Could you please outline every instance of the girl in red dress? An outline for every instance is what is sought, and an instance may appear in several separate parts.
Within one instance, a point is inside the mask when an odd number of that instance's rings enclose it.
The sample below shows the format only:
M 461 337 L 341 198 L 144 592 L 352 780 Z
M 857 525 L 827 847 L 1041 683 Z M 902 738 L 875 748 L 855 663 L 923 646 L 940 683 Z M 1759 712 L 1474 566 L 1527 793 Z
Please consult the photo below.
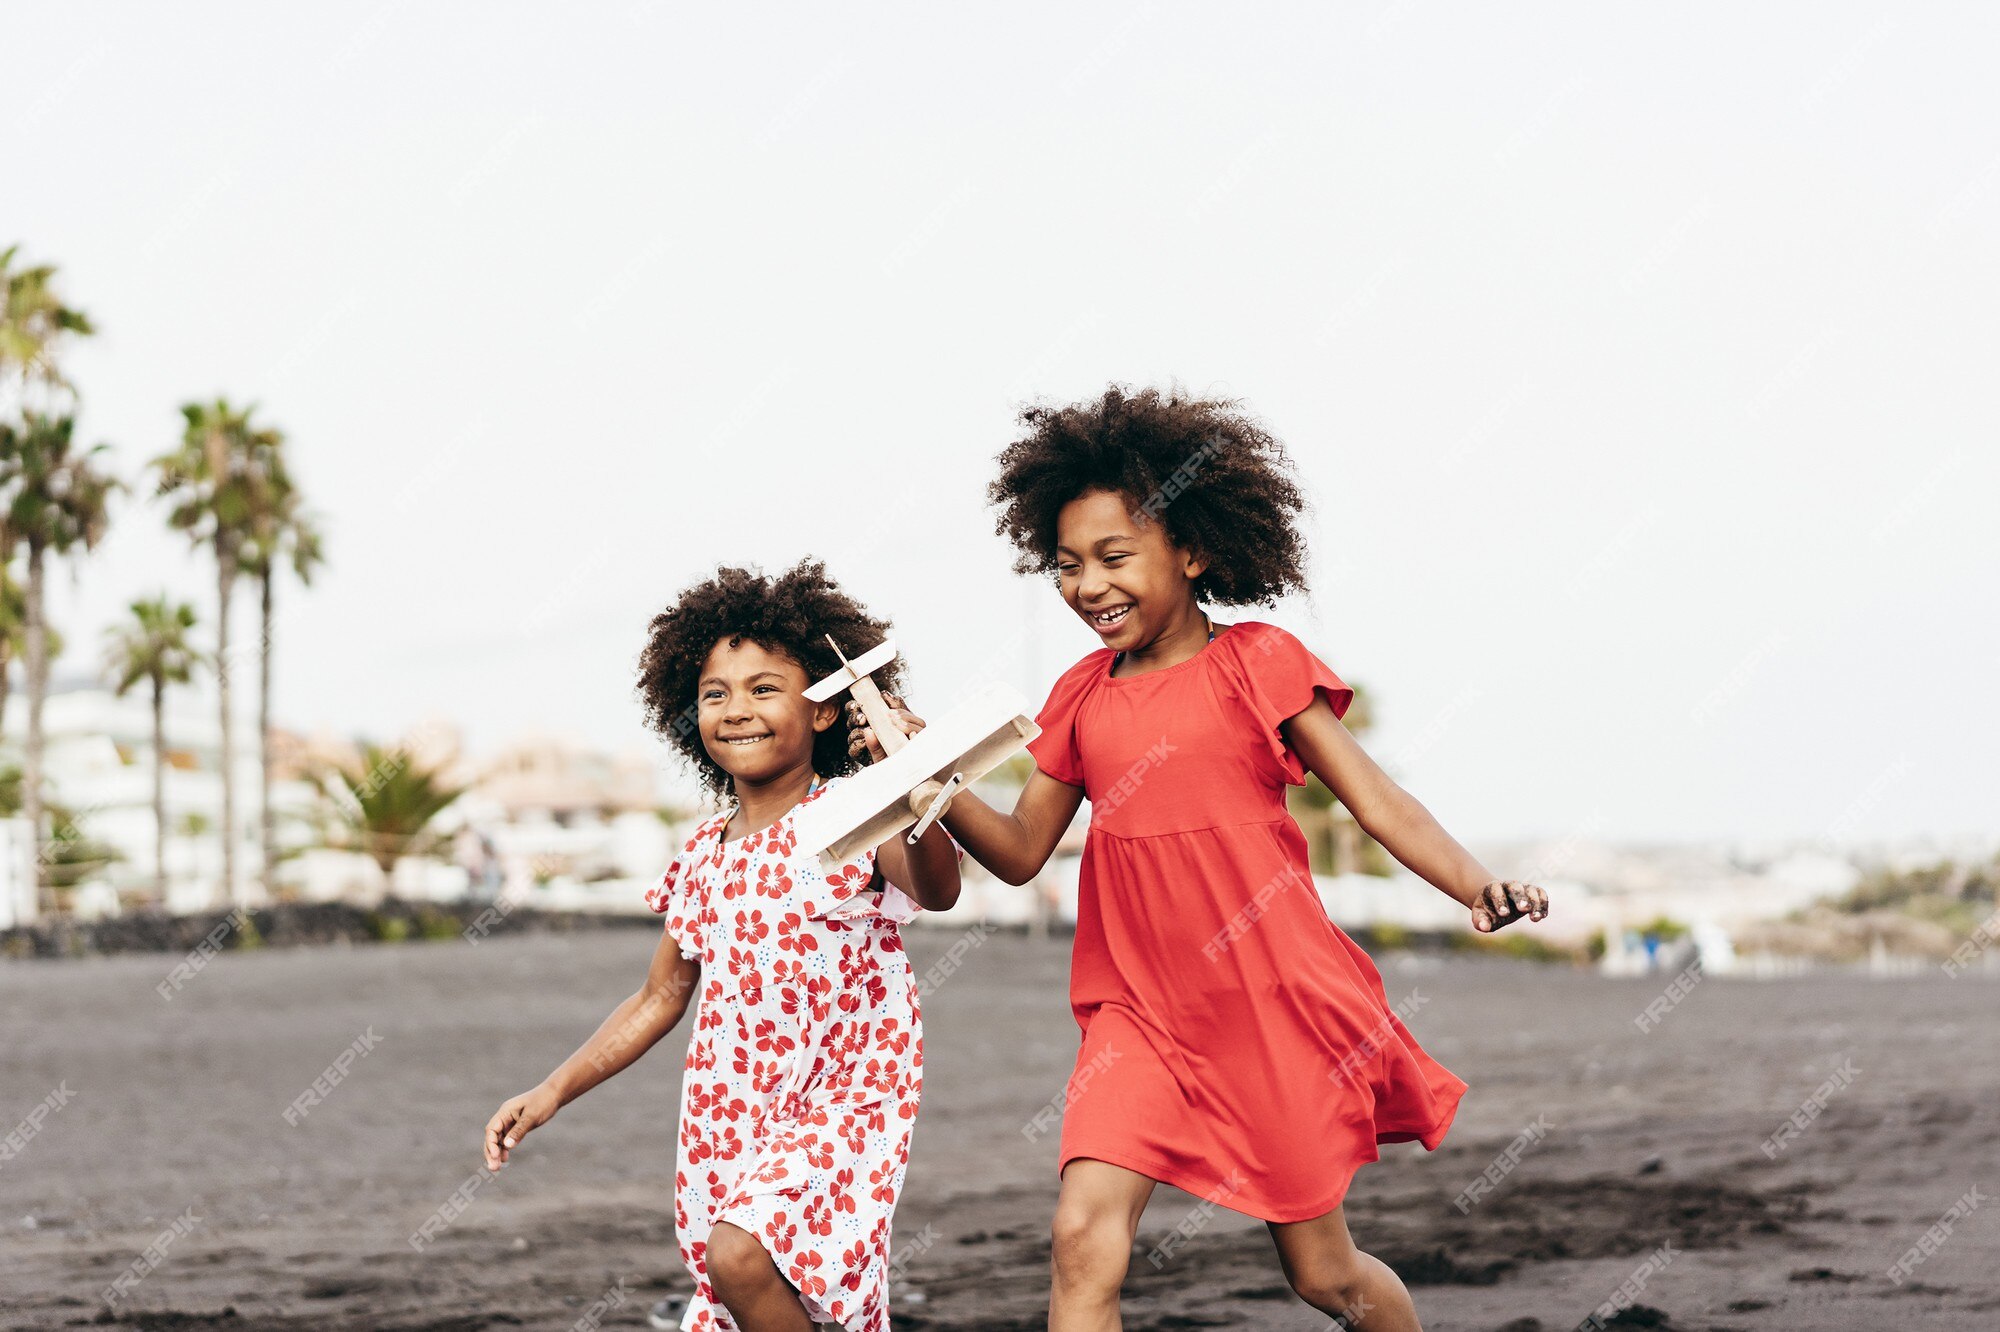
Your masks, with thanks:
M 1423 1051 L 1389 1001 L 1373 961 L 1328 917 L 1313 885 L 1305 840 L 1286 808 L 1285 789 L 1316 773 L 1369 833 L 1406 866 L 1467 907 L 1478 932 L 1547 914 L 1544 889 L 1494 878 L 1363 752 L 1340 722 L 1354 692 L 1291 633 L 1257 619 L 1215 624 L 1202 606 L 1263 604 L 1305 584 L 1300 495 L 1281 445 L 1232 403 L 1113 389 L 1095 403 L 1024 411 L 1029 434 L 1006 449 L 990 493 L 1024 572 L 1051 572 L 1062 597 L 1103 642 L 1056 680 L 1029 748 L 1038 765 L 1010 814 L 962 795 L 943 820 L 966 851 L 1010 884 L 1027 883 L 1042 868 L 1084 797 L 1093 803 L 1081 874 L 1069 998 L 1083 1038 L 1065 1095 L 1053 1244 L 1051 1332 L 1102 1332 L 1119 1327 L 1118 1296 L 1141 1211 L 1159 1180 L 1267 1222 L 1291 1288 L 1309 1304 L 1368 1332 L 1417 1332 L 1410 1295 L 1390 1267 L 1354 1247 L 1341 1208 L 1353 1174 L 1387 1142 L 1441 1143 L 1467 1085 Z M 864 729 L 853 744 L 876 748 Z

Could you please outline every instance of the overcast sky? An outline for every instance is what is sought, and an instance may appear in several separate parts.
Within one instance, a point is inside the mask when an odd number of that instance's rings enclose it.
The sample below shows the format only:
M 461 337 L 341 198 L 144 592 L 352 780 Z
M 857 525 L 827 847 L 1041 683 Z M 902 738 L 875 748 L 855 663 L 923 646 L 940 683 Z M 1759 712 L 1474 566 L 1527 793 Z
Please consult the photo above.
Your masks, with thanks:
M 1092 396 L 1113 380 L 1240 396 L 1292 447 L 1315 500 L 1313 598 L 1217 615 L 1283 623 L 1378 703 L 1368 747 L 1460 837 L 1876 836 L 1990 831 L 2000 810 L 1996 501 L 2000 347 L 2000 11 L 1986 5 L 1454 5 L 1413 1 L 1352 6 L 835 7 L 8 4 L 0 240 L 60 266 L 64 291 L 103 331 L 69 357 L 89 438 L 108 440 L 128 477 L 176 439 L 178 403 L 217 392 L 254 401 L 287 435 L 331 560 L 314 589 L 282 588 L 275 713 L 282 724 L 383 738 L 433 715 L 460 719 L 478 751 L 535 729 L 659 753 L 639 722 L 632 671 L 649 616 L 718 561 L 782 568 L 809 552 L 899 629 L 918 710 L 991 661 L 1038 707 L 1056 673 L 1098 644 L 1047 585 L 1013 576 L 982 491 L 1024 398 Z M 129 499 L 100 553 L 52 581 L 52 610 L 80 665 L 132 597 L 166 586 L 213 614 L 212 566 Z

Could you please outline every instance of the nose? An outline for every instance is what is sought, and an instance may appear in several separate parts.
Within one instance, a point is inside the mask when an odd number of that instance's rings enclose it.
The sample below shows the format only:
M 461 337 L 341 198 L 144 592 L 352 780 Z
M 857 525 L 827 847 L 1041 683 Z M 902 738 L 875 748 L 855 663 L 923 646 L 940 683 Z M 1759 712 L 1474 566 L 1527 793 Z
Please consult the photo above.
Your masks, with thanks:
M 1108 581 L 1104 576 L 1101 565 L 1087 565 L 1080 575 L 1077 587 L 1077 595 L 1080 603 L 1087 605 L 1101 599 L 1109 589 Z
M 725 700 L 723 720 L 727 723 L 737 723 L 749 720 L 751 715 L 746 694 L 732 690 Z

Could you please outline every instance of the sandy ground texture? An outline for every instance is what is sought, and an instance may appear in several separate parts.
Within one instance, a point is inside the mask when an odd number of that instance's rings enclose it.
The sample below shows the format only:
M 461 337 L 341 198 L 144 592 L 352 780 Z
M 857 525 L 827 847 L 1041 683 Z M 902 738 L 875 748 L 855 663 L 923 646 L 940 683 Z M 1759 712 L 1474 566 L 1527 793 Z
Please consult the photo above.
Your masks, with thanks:
M 164 955 L 0 964 L 0 1218 L 0 1327 L 547 1329 L 642 1326 L 654 1300 L 689 1287 L 672 1236 L 671 1181 L 683 1026 L 633 1069 L 569 1107 L 496 1178 L 479 1170 L 480 1131 L 500 1100 L 537 1082 L 639 981 L 656 936 L 639 928 L 581 935 L 221 953 L 168 1000 L 157 991 L 178 959 Z M 1430 1332 L 1571 1330 L 1624 1286 L 1632 1302 L 1608 1327 L 1672 1329 L 1986 1329 L 2000 1325 L 2000 1131 L 2000 987 L 1978 979 L 1701 981 L 1671 1002 L 1664 978 L 1620 981 L 1515 962 L 1389 958 L 1383 968 L 1392 1002 L 1422 996 L 1411 1027 L 1472 1088 L 1439 1152 L 1399 1143 L 1359 1174 L 1346 1206 L 1356 1240 L 1402 1273 Z M 1063 1086 L 1078 1037 L 1066 1004 L 1067 940 L 909 932 L 919 970 L 959 954 L 925 999 L 927 1086 L 896 1232 L 898 1329 L 1043 1329 L 1057 1138 L 1031 1126 Z M 1289 1293 L 1263 1224 L 1163 1185 L 1145 1213 L 1125 1291 L 1125 1328 L 1309 1329 L 1332 1325 Z M 349 1049 L 345 1077 L 292 1124 L 286 1108 Z M 1454 1202 L 1484 1171 L 1499 1182 L 1467 1208 Z M 408 1238 L 446 1212 L 421 1253 Z M 1888 1271 L 1909 1252 L 1920 1259 L 1899 1284 Z M 1765 1151 L 1793 1115 L 1804 1128 Z M 1158 1265 L 1151 1258 L 1173 1233 L 1185 1236 Z

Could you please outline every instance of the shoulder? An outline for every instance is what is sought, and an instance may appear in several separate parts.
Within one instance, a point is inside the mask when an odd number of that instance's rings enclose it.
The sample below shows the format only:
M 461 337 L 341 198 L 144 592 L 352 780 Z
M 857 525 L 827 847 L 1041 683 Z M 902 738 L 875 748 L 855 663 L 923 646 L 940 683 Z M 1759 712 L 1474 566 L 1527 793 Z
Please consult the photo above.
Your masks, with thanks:
M 1071 709 L 1107 676 L 1115 651 L 1109 648 L 1100 648 L 1088 654 L 1065 670 L 1052 684 L 1041 714 L 1045 717 Z
M 1261 659 L 1305 650 L 1302 642 L 1289 631 L 1275 624 L 1258 620 L 1242 620 L 1234 623 L 1229 630 L 1218 637 L 1217 643 L 1229 645 L 1229 654 L 1237 659 L 1253 663 Z
M 710 837 L 720 831 L 729 817 L 729 811 L 725 808 L 702 817 L 696 821 L 683 840 L 680 853 L 685 856 L 693 853 Z
M 1074 688 L 1088 685 L 1105 676 L 1115 655 L 1115 649 L 1105 647 L 1094 650 L 1069 667 L 1059 676 L 1055 684 L 1056 688 Z

